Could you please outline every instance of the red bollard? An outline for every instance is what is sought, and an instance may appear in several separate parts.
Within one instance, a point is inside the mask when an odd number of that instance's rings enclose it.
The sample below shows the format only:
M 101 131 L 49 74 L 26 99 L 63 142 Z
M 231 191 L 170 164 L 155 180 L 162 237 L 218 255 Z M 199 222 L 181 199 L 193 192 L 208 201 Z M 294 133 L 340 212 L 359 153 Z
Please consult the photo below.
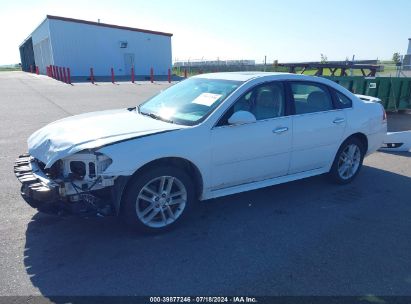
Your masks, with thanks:
M 115 69 L 111 68 L 111 78 L 113 85 L 115 83 L 114 70 Z
M 67 68 L 63 67 L 63 74 L 64 82 L 67 83 L 67 78 L 66 69 Z
M 187 78 L 187 69 L 185 69 L 184 72 L 184 78 Z
M 133 66 L 131 69 L 131 80 L 133 84 L 135 81 L 134 68 Z
M 59 77 L 60 81 L 63 81 L 63 78 L 62 67 L 57 68 L 59 69 Z
M 94 84 L 94 77 L 93 68 L 90 68 L 90 79 L 92 84 Z
M 150 70 L 150 80 L 152 84 L 154 80 L 154 71 L 152 67 Z
M 33 73 L 33 67 L 34 66 L 30 65 L 30 73 Z
M 71 79 L 70 68 L 67 68 L 68 83 L 69 84 L 71 84 Z
M 168 69 L 168 82 L 171 83 L 171 71 L 172 70 Z
M 36 66 L 36 74 L 39 75 L 39 68 L 40 67 Z

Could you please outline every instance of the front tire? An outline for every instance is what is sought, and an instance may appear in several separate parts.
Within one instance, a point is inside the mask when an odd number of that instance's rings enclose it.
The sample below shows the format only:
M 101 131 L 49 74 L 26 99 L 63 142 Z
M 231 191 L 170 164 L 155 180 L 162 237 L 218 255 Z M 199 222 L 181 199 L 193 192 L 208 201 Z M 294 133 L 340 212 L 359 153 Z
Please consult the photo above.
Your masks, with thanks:
M 194 199 L 194 186 L 189 175 L 183 169 L 172 167 L 159 167 L 144 171 L 133 178 L 128 186 L 122 211 L 122 215 L 127 225 L 133 229 L 143 232 L 161 232 L 169 229 L 182 221 L 187 215 L 191 209 Z
M 330 171 L 329 174 L 333 180 L 335 182 L 339 184 L 347 184 L 354 180 L 360 171 L 362 166 L 365 153 L 365 149 L 364 146 L 360 140 L 354 137 L 348 139 L 342 144 L 337 153 Z

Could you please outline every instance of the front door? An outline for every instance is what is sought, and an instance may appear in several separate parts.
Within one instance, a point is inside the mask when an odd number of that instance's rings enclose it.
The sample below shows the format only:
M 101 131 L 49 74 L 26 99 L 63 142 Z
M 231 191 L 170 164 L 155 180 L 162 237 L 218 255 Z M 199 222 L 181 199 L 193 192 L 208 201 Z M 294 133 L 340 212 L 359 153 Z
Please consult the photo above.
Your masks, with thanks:
M 284 87 L 281 82 L 271 82 L 254 88 L 242 96 L 229 110 L 211 131 L 212 153 L 212 182 L 211 191 L 285 175 L 288 173 L 292 138 L 292 116 L 285 116 L 285 100 Z M 256 117 L 256 122 L 242 125 L 230 125 L 227 120 L 235 111 L 249 111 Z

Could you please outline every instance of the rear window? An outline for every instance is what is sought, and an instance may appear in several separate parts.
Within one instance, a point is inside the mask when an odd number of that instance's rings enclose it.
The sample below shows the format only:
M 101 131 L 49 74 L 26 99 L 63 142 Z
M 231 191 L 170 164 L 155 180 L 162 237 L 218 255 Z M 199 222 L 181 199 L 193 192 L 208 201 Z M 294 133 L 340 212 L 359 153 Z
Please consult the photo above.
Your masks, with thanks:
M 351 108 L 352 106 L 352 100 L 343 94 L 339 92 L 335 91 L 336 98 L 337 104 L 339 108 Z

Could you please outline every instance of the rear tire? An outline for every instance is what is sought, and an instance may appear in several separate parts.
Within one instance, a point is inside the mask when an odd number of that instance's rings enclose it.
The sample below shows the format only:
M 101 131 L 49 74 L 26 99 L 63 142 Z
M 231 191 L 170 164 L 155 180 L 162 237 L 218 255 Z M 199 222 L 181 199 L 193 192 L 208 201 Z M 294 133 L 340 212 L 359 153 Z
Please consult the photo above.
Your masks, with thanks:
M 347 139 L 341 146 L 338 151 L 335 158 L 329 174 L 333 181 L 338 184 L 347 184 L 354 180 L 360 171 L 362 166 L 365 153 L 365 149 L 364 146 L 360 140 L 354 137 Z
M 194 185 L 190 177 L 184 170 L 174 167 L 159 167 L 144 171 L 133 178 L 130 182 L 126 190 L 124 203 L 121 214 L 126 224 L 134 230 L 151 233 L 162 232 L 168 230 L 183 221 L 186 216 L 190 213 L 195 197 Z

